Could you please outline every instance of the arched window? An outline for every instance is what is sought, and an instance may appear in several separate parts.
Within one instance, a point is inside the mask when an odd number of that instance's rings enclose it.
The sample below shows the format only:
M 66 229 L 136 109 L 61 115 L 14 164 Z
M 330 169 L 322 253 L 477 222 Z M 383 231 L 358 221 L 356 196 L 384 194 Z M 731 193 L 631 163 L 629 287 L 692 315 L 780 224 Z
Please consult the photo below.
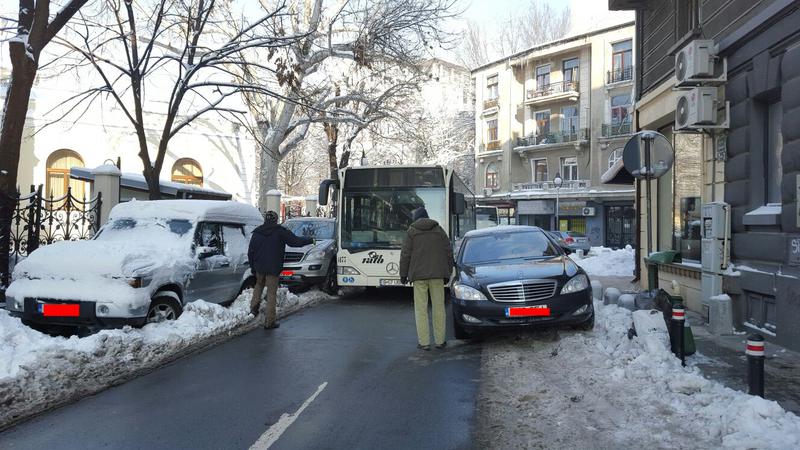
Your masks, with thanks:
M 497 164 L 493 162 L 487 165 L 486 172 L 485 187 L 490 188 L 498 188 L 498 171 Z
M 192 185 L 203 187 L 203 172 L 198 162 L 189 158 L 182 158 L 175 162 L 173 166 L 171 178 L 172 181 Z
M 608 167 L 611 168 L 618 160 L 622 159 L 623 153 L 623 149 L 621 148 L 617 148 L 610 153 L 608 159 Z
M 83 181 L 70 179 L 70 169 L 73 167 L 84 167 L 84 162 L 81 157 L 77 152 L 66 149 L 61 149 L 54 152 L 47 158 L 46 165 L 46 190 L 44 194 L 48 197 L 59 198 L 66 194 L 69 186 L 74 197 L 81 200 L 85 194 L 85 184 Z

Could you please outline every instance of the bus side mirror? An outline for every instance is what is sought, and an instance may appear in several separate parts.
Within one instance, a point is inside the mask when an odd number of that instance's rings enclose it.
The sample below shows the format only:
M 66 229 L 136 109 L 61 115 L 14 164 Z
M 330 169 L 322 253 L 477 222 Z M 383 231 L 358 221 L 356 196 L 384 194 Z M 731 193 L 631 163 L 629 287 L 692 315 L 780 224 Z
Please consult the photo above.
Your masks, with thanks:
M 330 187 L 333 186 L 338 189 L 339 185 L 339 181 L 332 179 L 328 179 L 321 182 L 319 189 L 318 198 L 318 203 L 320 206 L 324 206 L 328 204 L 328 202 Z
M 463 215 L 466 211 L 466 200 L 464 194 L 460 193 L 455 193 L 453 199 L 454 203 L 453 207 L 455 215 Z

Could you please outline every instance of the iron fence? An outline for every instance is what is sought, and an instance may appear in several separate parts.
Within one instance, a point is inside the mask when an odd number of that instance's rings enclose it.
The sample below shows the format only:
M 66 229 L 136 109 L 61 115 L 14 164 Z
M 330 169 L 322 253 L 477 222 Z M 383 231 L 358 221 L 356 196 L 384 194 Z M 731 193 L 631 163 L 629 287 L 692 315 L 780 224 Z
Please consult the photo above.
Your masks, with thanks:
M 99 229 L 101 221 L 100 212 L 102 201 L 100 192 L 95 198 L 79 198 L 73 194 L 70 187 L 62 197 L 46 196 L 42 194 L 43 186 L 31 187 L 30 193 L 22 195 L 18 192 L 13 197 L 0 192 L 0 283 L 4 288 L 9 284 L 11 271 L 19 260 L 26 257 L 40 246 L 66 240 L 73 241 L 91 239 Z

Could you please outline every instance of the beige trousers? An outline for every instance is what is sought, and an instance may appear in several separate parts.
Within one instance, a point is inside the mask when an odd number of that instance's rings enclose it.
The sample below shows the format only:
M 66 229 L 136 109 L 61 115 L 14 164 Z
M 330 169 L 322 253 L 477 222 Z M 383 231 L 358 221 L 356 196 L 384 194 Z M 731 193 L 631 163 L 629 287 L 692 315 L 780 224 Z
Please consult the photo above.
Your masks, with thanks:
M 428 307 L 428 301 L 429 295 L 432 306 L 433 316 L 433 327 L 435 344 L 440 345 L 445 342 L 446 322 L 444 286 L 444 279 L 430 279 L 428 280 L 417 280 L 413 282 L 416 327 L 418 336 L 418 341 L 420 345 L 429 345 L 430 341 L 430 337 Z
M 266 313 L 265 326 L 269 326 L 275 323 L 277 319 L 277 289 L 279 284 L 279 280 L 278 276 L 260 274 L 256 274 L 256 281 L 253 292 L 253 296 L 251 302 L 251 310 L 259 308 L 261 302 L 264 288 L 266 288 L 267 304 L 267 309 Z

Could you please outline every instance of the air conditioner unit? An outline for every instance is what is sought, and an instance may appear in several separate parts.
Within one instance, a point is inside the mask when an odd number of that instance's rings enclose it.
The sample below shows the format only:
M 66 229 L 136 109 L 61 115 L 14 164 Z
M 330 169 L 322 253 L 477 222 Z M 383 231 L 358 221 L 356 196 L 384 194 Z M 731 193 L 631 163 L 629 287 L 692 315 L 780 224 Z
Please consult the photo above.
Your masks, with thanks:
M 488 196 L 492 195 L 493 191 L 493 188 L 484 188 L 483 190 L 484 196 Z
M 713 77 L 715 72 L 715 53 L 713 40 L 693 40 L 676 54 L 675 61 L 675 74 L 678 86 L 688 84 L 699 81 L 698 78 L 704 78 Z
M 583 207 L 582 210 L 582 215 L 585 216 L 595 216 L 595 208 L 593 207 Z
M 696 87 L 694 88 L 680 91 L 676 107 L 675 118 L 675 129 L 684 129 L 703 128 L 703 125 L 716 125 L 717 121 L 717 114 L 718 100 L 716 87 Z

